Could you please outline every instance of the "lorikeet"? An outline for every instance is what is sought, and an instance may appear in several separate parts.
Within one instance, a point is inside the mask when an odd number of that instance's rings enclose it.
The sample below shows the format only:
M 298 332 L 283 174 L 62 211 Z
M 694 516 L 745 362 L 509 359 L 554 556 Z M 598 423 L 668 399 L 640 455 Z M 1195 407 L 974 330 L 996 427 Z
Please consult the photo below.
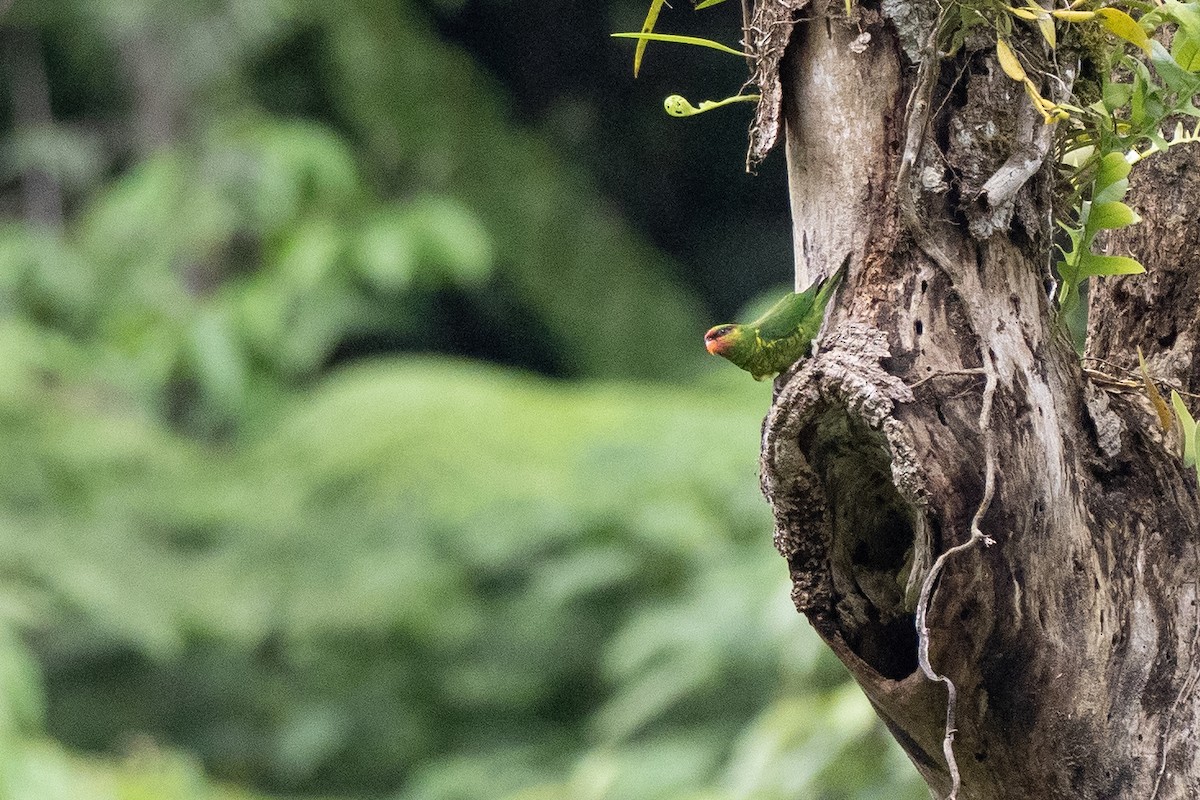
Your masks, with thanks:
M 789 294 L 776 303 L 760 318 L 748 324 L 724 324 L 713 327 L 705 335 L 705 346 L 709 353 L 724 357 L 759 380 L 781 372 L 809 353 L 810 345 L 822 325 L 827 304 L 846 271 L 846 263 L 824 281 L 818 281 L 802 292 Z

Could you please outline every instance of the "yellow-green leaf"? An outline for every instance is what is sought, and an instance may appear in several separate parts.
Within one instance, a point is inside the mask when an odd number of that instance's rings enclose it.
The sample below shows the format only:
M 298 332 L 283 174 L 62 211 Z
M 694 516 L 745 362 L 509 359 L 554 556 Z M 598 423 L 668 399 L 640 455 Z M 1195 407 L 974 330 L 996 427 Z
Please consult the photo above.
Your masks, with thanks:
M 1049 12 L 1055 17 L 1067 22 L 1080 22 L 1090 20 L 1095 16 L 1095 12 L 1088 11 L 1066 10 L 1059 9 Z
M 1177 391 L 1172 390 L 1171 401 L 1183 435 L 1183 461 L 1185 467 L 1197 465 L 1196 436 L 1197 423 L 1189 412 Z
M 736 102 L 757 102 L 760 98 L 759 94 L 739 95 L 732 96 L 719 101 L 706 100 L 701 102 L 698 107 L 693 105 L 685 98 L 677 94 L 666 97 L 664 101 L 664 108 L 668 114 L 677 117 L 686 117 L 701 113 Z
M 1006 10 L 1013 15 L 1025 20 L 1032 21 L 1038 18 L 1038 13 L 1028 8 L 1018 8 L 1010 6 L 1006 6 Z
M 1083 253 L 1080 264 L 1080 277 L 1139 274 L 1144 273 L 1146 269 L 1135 259 L 1123 256 L 1099 255 L 1092 253 Z
M 1118 9 L 1110 7 L 1100 8 L 1095 12 L 1101 19 L 1101 24 L 1111 33 L 1139 47 L 1149 55 L 1151 51 L 1150 40 L 1146 32 L 1134 19 L 1124 12 Z
M 1018 82 L 1022 82 L 1026 80 L 1026 74 L 1017 57 L 1011 48 L 1003 38 L 998 38 L 996 46 L 997 57 L 1000 64 L 1005 73 L 1013 80 Z
M 1023 82 L 1026 92 L 1034 104 L 1036 109 L 1042 114 L 1045 124 L 1051 124 L 1069 117 L 1066 111 L 1053 102 L 1043 97 L 1030 79 L 1026 78 Z
M 1137 214 L 1125 203 L 1118 201 L 1109 201 L 1093 204 L 1090 209 L 1087 220 L 1089 230 L 1106 230 L 1119 229 L 1133 224 L 1141 220 Z
M 745 57 L 745 53 L 715 41 L 704 38 L 680 35 L 668 34 L 640 33 L 629 33 L 623 32 L 610 34 L 614 38 L 628 38 L 686 44 L 706 47 L 735 55 L 741 57 Z
M 1056 47 L 1056 34 L 1054 22 L 1052 18 L 1047 15 L 1038 18 L 1038 26 L 1039 30 L 1049 45 L 1052 50 Z
M 641 30 L 642 33 L 651 33 L 653 29 L 665 0 L 651 0 L 651 4 Z M 637 78 L 643 56 L 648 43 L 648 39 L 642 39 L 638 42 L 635 52 L 633 70 L 634 77 Z
M 1139 346 L 1138 351 L 1139 363 L 1144 385 L 1148 396 L 1159 417 L 1160 424 L 1164 432 L 1170 429 L 1172 418 L 1171 412 L 1150 376 L 1142 351 Z
M 1131 167 L 1124 154 L 1119 152 L 1112 152 L 1105 155 L 1102 160 L 1094 181 L 1094 192 L 1093 201 L 1097 203 L 1124 198 L 1128 185 L 1127 177 L 1130 173 Z

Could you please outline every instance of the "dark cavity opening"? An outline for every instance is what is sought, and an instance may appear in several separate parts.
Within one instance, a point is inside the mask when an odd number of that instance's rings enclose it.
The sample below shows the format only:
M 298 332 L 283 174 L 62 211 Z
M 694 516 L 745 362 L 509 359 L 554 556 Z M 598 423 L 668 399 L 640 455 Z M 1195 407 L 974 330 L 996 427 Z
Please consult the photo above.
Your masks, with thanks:
M 910 584 L 915 539 L 914 522 L 918 512 L 898 494 L 891 476 L 891 459 L 884 435 L 837 407 L 821 415 L 805 433 L 810 438 L 810 462 L 824 483 L 833 525 L 830 560 L 834 591 L 835 616 L 844 638 L 857 655 L 884 677 L 902 679 L 917 669 L 917 641 L 914 616 L 918 587 Z

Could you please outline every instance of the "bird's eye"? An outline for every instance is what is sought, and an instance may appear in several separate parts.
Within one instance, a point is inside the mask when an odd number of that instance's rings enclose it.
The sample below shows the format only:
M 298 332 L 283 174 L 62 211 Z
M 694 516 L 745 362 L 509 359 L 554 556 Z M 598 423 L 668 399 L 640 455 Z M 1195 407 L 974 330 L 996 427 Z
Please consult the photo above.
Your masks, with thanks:
M 732 332 L 735 326 L 731 324 L 716 327 L 710 330 L 705 337 L 708 340 L 714 340 L 725 336 Z

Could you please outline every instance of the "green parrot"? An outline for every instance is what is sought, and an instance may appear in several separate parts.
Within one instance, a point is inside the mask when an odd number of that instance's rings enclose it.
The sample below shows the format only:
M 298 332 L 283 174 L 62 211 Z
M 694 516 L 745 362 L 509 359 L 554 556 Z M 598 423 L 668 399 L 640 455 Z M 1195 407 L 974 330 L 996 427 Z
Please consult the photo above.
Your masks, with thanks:
M 760 318 L 748 324 L 724 324 L 712 327 L 705 335 L 705 346 L 709 353 L 724 357 L 759 380 L 781 372 L 809 353 L 811 342 L 820 329 L 828 302 L 845 274 L 847 263 L 843 265 L 825 280 L 816 282 L 803 292 L 789 294 L 776 303 Z

